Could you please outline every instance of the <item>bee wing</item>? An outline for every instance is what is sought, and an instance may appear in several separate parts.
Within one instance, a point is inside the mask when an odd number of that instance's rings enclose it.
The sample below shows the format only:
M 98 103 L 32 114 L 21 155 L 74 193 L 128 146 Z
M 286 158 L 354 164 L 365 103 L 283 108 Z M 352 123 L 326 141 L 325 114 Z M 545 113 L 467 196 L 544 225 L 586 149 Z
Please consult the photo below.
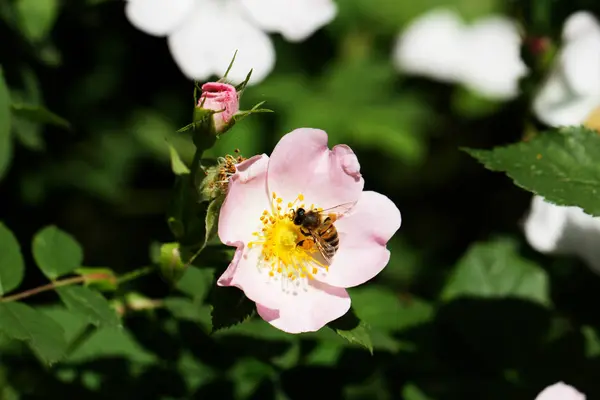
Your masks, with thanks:
M 344 203 L 330 208 L 324 209 L 319 211 L 320 214 L 325 215 L 333 214 L 336 215 L 337 219 L 338 219 L 349 212 L 350 212 L 356 203 L 357 202 L 347 202 L 349 203 Z
M 335 252 L 333 246 L 332 246 L 321 238 L 321 237 L 311 232 L 311 235 L 320 253 L 328 264 L 331 264 L 332 260 L 332 257 L 328 256 L 328 253 L 333 253 Z

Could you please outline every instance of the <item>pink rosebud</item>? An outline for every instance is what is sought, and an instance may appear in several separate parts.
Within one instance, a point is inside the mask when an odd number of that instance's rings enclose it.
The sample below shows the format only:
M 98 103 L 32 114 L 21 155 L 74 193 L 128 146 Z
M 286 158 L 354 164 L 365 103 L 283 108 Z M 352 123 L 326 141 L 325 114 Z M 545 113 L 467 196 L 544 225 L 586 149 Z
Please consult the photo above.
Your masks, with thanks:
M 225 132 L 231 124 L 233 115 L 239 111 L 239 97 L 234 86 L 225 83 L 213 82 L 208 82 L 201 86 L 202 93 L 197 106 L 204 109 L 216 111 L 213 115 L 214 129 L 217 134 Z
M 401 214 L 393 202 L 385 196 L 372 191 L 363 191 L 364 181 L 360 173 L 360 165 L 354 152 L 347 145 L 338 145 L 329 150 L 327 143 L 327 135 L 323 130 L 300 128 L 284 136 L 275 148 L 271 156 L 259 155 L 239 163 L 229 181 L 229 191 L 220 212 L 218 234 L 223 243 L 237 248 L 232 262 L 218 280 L 219 286 L 235 286 L 243 290 L 248 298 L 256 303 L 258 314 L 265 320 L 279 329 L 291 333 L 316 331 L 349 311 L 351 301 L 345 288 L 357 286 L 373 278 L 387 265 L 391 253 L 385 246 L 401 225 Z M 318 245 L 302 232 L 301 226 L 296 225 L 293 217 L 298 208 L 326 210 L 343 204 L 346 211 L 334 223 L 340 245 L 329 262 L 322 256 Z M 336 243 L 329 230 L 329 243 Z

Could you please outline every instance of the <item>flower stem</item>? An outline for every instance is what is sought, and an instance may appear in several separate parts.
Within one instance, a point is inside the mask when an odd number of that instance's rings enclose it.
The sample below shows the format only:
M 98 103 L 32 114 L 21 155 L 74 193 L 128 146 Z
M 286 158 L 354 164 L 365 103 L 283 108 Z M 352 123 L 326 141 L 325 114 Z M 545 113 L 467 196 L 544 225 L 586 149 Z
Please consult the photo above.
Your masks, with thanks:
M 91 277 L 99 277 L 97 278 L 107 277 L 108 279 L 108 275 L 102 274 L 92 274 L 90 275 L 85 275 L 59 280 L 53 282 L 6 297 L 0 298 L 0 302 L 9 302 L 23 299 L 46 291 L 53 290 L 59 287 L 67 286 L 83 282 Z
M 97 273 L 95 274 L 88 274 L 75 277 L 67 278 L 54 281 L 47 284 L 5 297 L 0 297 L 0 302 L 8 302 L 20 300 L 30 297 L 34 295 L 66 286 L 82 283 L 88 280 L 115 279 L 114 277 L 107 274 Z M 132 271 L 117 278 L 117 283 L 122 283 L 130 281 L 149 274 L 156 269 L 152 266 L 148 266 Z
M 147 266 L 135 270 L 125 274 L 117 278 L 117 283 L 120 284 L 131 281 L 143 276 L 147 275 L 151 273 L 155 270 L 155 266 Z

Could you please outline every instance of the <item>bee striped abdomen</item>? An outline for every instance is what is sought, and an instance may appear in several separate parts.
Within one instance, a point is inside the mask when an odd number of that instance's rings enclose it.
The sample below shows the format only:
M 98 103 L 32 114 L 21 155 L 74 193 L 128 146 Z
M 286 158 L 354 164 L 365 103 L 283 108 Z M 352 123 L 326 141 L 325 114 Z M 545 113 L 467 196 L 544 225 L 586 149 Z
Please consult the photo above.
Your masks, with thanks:
M 335 253 L 339 247 L 339 237 L 336 229 L 331 218 L 327 217 L 319 229 L 318 235 L 330 246 L 328 253 L 331 258 Z

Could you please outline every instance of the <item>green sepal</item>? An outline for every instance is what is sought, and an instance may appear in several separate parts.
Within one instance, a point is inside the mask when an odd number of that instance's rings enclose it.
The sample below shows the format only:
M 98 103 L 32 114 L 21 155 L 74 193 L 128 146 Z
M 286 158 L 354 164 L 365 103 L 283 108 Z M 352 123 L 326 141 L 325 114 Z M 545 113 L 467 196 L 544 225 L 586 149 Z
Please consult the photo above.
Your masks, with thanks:
M 264 101 L 257 104 L 249 110 L 240 111 L 233 115 L 232 120 L 236 123 L 238 123 L 244 119 L 248 116 L 252 114 L 261 113 L 270 113 L 275 111 L 269 109 L 263 108 L 259 108 L 266 102 Z
M 86 267 L 76 268 L 74 272 L 79 275 L 85 278 L 84 281 L 84 285 L 97 290 L 108 292 L 116 291 L 118 287 L 118 281 L 116 275 L 112 270 L 108 268 Z

